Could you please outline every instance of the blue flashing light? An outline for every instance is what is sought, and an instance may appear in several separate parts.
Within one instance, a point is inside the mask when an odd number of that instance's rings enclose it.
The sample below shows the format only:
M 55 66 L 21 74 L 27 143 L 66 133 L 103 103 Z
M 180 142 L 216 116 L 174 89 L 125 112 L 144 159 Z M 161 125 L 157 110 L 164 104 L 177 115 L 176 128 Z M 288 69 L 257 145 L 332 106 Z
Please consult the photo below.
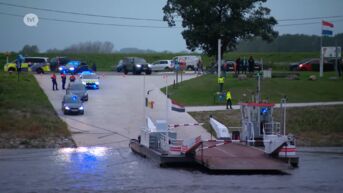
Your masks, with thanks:
M 268 112 L 268 108 L 265 107 L 261 109 L 261 113 L 264 114 Z
M 77 100 L 77 96 L 72 96 L 72 100 L 75 101 Z
M 88 75 L 95 74 L 91 71 L 84 71 L 80 74 L 83 75 Z

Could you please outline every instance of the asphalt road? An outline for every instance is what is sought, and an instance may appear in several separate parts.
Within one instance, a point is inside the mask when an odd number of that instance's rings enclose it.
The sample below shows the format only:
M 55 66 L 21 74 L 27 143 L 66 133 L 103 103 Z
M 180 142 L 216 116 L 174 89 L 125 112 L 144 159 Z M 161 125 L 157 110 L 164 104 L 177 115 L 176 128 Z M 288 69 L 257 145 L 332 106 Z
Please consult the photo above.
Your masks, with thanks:
M 100 77 L 100 90 L 88 90 L 89 100 L 84 103 L 85 111 L 85 115 L 63 115 L 61 108 L 61 102 L 64 95 L 65 91 L 61 89 L 61 79 L 59 75 L 57 79 L 59 91 L 52 91 L 52 83 L 48 74 L 35 76 L 41 87 L 44 91 L 58 114 L 68 125 L 72 133 L 73 138 L 78 146 L 99 146 L 122 147 L 127 147 L 130 138 L 137 138 L 141 130 L 145 125 L 145 115 L 151 117 L 154 121 L 160 119 L 167 119 L 170 124 L 197 123 L 188 113 L 180 113 L 168 110 L 166 112 L 167 106 L 167 101 L 166 97 L 159 89 L 173 83 L 175 77 L 171 74 L 153 75 L 148 76 L 140 75 L 129 75 L 125 76 L 121 74 L 111 73 L 99 73 Z M 178 138 L 185 139 L 201 135 L 203 139 L 209 139 L 210 135 L 200 126 L 190 126 L 188 127 L 179 127 L 174 129 L 178 134 Z M 148 98 L 155 103 L 153 109 L 144 108 L 145 101 L 144 96 L 150 90 Z M 182 80 L 186 80 L 195 77 L 194 75 L 184 75 Z M 170 102 L 168 108 L 170 110 Z

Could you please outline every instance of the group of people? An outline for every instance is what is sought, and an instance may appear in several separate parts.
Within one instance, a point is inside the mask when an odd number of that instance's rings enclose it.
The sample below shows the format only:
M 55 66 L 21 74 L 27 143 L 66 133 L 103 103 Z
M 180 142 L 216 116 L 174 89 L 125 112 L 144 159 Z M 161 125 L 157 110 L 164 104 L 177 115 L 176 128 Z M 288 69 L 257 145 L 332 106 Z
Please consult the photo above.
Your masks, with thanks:
M 58 90 L 57 78 L 55 73 L 54 72 L 51 76 L 52 83 L 53 89 L 53 91 Z M 67 76 L 65 73 L 61 73 L 62 87 L 63 91 L 65 88 L 65 87 Z M 76 79 L 74 74 L 72 74 L 69 78 L 70 82 L 74 82 L 75 80 Z
M 250 56 L 248 60 L 244 59 L 241 59 L 240 57 L 236 59 L 235 63 L 234 70 L 236 74 L 241 74 L 239 73 L 246 74 L 248 69 L 249 74 L 250 73 L 254 73 L 255 67 L 255 62 L 252 56 Z

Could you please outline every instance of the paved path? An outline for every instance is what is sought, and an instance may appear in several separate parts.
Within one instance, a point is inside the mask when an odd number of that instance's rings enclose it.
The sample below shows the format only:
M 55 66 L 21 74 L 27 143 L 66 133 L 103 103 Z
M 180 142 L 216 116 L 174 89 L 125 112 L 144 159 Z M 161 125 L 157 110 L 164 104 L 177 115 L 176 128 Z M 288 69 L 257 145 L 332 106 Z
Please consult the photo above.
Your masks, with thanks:
M 336 101 L 332 102 L 318 102 L 300 103 L 288 103 L 287 102 L 286 107 L 304 107 L 315 106 L 319 106 L 338 105 L 343 105 L 343 101 Z M 226 106 L 224 105 L 220 105 L 216 106 L 187 106 L 186 108 L 186 112 L 196 112 L 207 111 L 211 111 L 226 110 Z M 238 105 L 232 105 L 233 109 L 238 109 L 241 107 Z M 278 108 L 280 107 L 280 104 L 275 104 L 275 107 Z
M 151 117 L 153 121 L 167 118 L 170 124 L 197 123 L 188 113 L 180 113 L 168 110 L 166 112 L 167 104 L 166 96 L 159 90 L 167 84 L 173 83 L 174 76 L 169 76 L 166 82 L 166 76 L 154 74 L 150 76 L 136 76 L 130 75 L 126 76 L 116 73 L 100 73 L 100 90 L 88 90 L 89 100 L 84 103 L 86 113 L 82 116 L 77 116 L 63 115 L 61 108 L 61 101 L 66 91 L 61 90 L 61 80 L 59 76 L 57 77 L 59 91 L 52 91 L 52 84 L 49 75 L 35 75 L 39 84 L 48 97 L 57 113 L 68 125 L 78 146 L 96 146 L 127 147 L 129 138 L 137 138 L 141 130 L 145 125 L 144 114 Z M 184 139 L 200 135 L 205 139 L 209 139 L 210 136 L 203 127 L 196 126 L 191 127 L 175 128 L 179 137 Z M 150 109 L 144 108 L 144 94 L 143 90 L 144 86 L 146 91 L 150 89 L 149 99 L 155 102 L 154 109 Z M 182 79 L 186 80 L 194 77 L 194 75 L 184 75 Z

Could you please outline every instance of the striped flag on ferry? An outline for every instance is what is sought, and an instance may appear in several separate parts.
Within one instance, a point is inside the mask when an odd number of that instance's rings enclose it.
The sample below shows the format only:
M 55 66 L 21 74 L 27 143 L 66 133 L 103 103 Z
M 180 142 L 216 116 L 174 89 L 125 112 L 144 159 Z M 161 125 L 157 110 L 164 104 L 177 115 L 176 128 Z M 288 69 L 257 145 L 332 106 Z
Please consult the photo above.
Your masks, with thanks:
M 185 112 L 185 107 L 182 105 L 177 103 L 176 101 L 172 100 L 171 101 L 172 105 L 171 106 L 171 110 L 179 112 Z
M 326 21 L 322 21 L 322 35 L 329 35 L 329 36 L 333 35 L 333 30 L 334 26 L 333 23 Z

